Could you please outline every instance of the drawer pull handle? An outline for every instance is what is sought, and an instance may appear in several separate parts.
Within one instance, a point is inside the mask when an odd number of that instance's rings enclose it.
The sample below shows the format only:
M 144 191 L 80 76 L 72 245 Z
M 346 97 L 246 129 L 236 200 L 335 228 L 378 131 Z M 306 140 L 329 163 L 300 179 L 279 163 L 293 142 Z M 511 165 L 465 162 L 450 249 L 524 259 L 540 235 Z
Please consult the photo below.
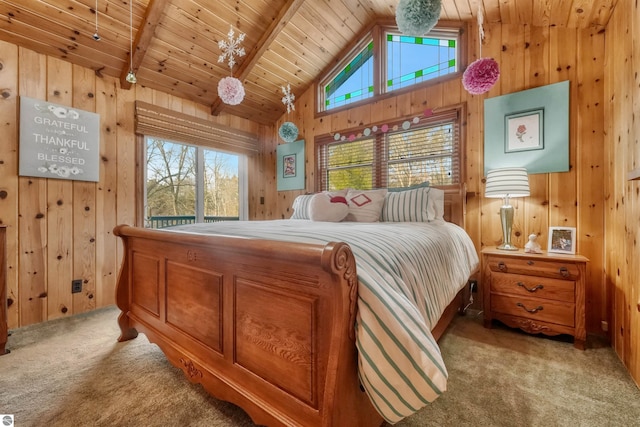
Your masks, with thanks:
M 501 260 L 498 264 L 498 269 L 502 271 L 505 271 L 507 269 L 506 264 L 502 261 Z
M 534 261 L 529 260 L 527 263 L 529 266 L 534 265 Z
M 543 310 L 543 306 L 539 306 L 536 308 L 532 309 L 528 309 L 521 303 L 519 303 L 515 304 L 519 307 L 523 308 L 526 311 L 530 313 L 535 313 L 539 311 Z
M 544 288 L 542 284 L 538 284 L 532 288 L 527 288 L 524 283 L 520 282 L 517 282 L 517 286 L 522 287 L 527 291 L 531 293 L 533 293 Z
M 560 267 L 559 272 L 562 276 L 566 278 L 569 277 L 569 272 L 567 268 L 563 266 L 564 267 Z

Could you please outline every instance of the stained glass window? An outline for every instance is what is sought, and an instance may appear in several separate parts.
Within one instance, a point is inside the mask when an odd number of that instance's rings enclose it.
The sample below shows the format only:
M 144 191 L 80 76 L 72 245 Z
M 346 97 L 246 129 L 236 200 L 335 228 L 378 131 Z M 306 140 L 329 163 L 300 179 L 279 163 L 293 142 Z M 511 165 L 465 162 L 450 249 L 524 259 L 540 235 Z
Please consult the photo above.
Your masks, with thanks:
M 406 36 L 401 34 L 394 28 L 371 32 L 362 39 L 355 54 L 344 58 L 341 64 L 321 81 L 319 91 L 319 111 L 325 111 L 374 97 L 389 92 L 440 77 L 459 72 L 459 50 L 460 28 L 436 28 L 423 37 Z M 374 39 L 371 34 L 381 34 Z M 380 70 L 379 74 L 373 71 Z
M 361 51 L 324 87 L 324 101 L 326 110 L 371 97 L 374 93 L 373 80 L 373 43 L 372 41 Z
M 413 37 L 388 32 L 386 36 L 387 67 L 386 88 L 387 92 L 419 83 L 431 79 L 458 72 L 457 49 L 457 34 L 448 34 L 444 32 L 431 32 L 428 37 Z

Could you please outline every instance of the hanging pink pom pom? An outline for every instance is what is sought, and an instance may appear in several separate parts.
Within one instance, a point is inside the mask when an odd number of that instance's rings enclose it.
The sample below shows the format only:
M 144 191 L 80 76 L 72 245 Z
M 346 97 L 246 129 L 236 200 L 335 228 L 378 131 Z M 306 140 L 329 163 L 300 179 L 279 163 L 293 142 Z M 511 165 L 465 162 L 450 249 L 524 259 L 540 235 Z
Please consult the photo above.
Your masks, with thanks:
M 245 91 L 241 81 L 234 77 L 223 77 L 218 84 L 218 94 L 224 103 L 231 105 L 237 105 L 241 103 L 245 95 Z
M 478 95 L 486 92 L 490 90 L 499 78 L 500 74 L 498 63 L 492 58 L 480 58 L 469 65 L 463 74 L 462 81 L 464 88 L 470 93 L 474 95 Z

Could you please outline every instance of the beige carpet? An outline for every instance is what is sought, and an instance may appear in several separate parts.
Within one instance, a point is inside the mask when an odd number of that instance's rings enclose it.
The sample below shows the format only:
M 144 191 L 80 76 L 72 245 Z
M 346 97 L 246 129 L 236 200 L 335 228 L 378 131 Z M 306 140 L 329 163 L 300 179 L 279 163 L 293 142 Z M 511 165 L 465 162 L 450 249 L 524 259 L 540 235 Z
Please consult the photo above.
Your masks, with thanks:
M 198 385 L 191 384 L 180 371 L 169 364 L 156 346 L 149 343 L 144 335 L 125 343 L 115 342 L 119 332 L 116 322 L 117 308 L 109 307 L 91 313 L 14 330 L 8 344 L 12 353 L 0 357 L 0 414 L 14 414 L 16 426 L 234 426 L 254 426 L 249 417 L 235 406 L 212 398 Z M 490 330 L 483 328 L 480 316 L 468 315 L 456 319 L 440 343 L 449 372 L 449 390 L 433 403 L 396 426 L 640 426 L 640 392 L 611 348 L 593 342 L 585 352 L 577 350 L 567 341 L 531 336 L 499 326 Z

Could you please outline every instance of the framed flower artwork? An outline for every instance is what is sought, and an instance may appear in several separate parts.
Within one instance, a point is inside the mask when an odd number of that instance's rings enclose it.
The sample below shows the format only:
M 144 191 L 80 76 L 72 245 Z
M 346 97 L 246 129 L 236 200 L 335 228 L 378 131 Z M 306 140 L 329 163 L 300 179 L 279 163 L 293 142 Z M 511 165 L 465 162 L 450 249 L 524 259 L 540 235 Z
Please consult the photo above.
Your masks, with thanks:
M 489 170 L 510 167 L 525 167 L 529 174 L 533 174 L 569 171 L 569 115 L 570 81 L 564 81 L 548 85 L 485 99 L 484 104 L 484 173 L 487 174 Z
M 543 128 L 544 124 L 544 108 L 534 110 L 505 115 L 505 153 L 521 151 L 538 150 L 544 148 L 543 136 L 544 136 Z

